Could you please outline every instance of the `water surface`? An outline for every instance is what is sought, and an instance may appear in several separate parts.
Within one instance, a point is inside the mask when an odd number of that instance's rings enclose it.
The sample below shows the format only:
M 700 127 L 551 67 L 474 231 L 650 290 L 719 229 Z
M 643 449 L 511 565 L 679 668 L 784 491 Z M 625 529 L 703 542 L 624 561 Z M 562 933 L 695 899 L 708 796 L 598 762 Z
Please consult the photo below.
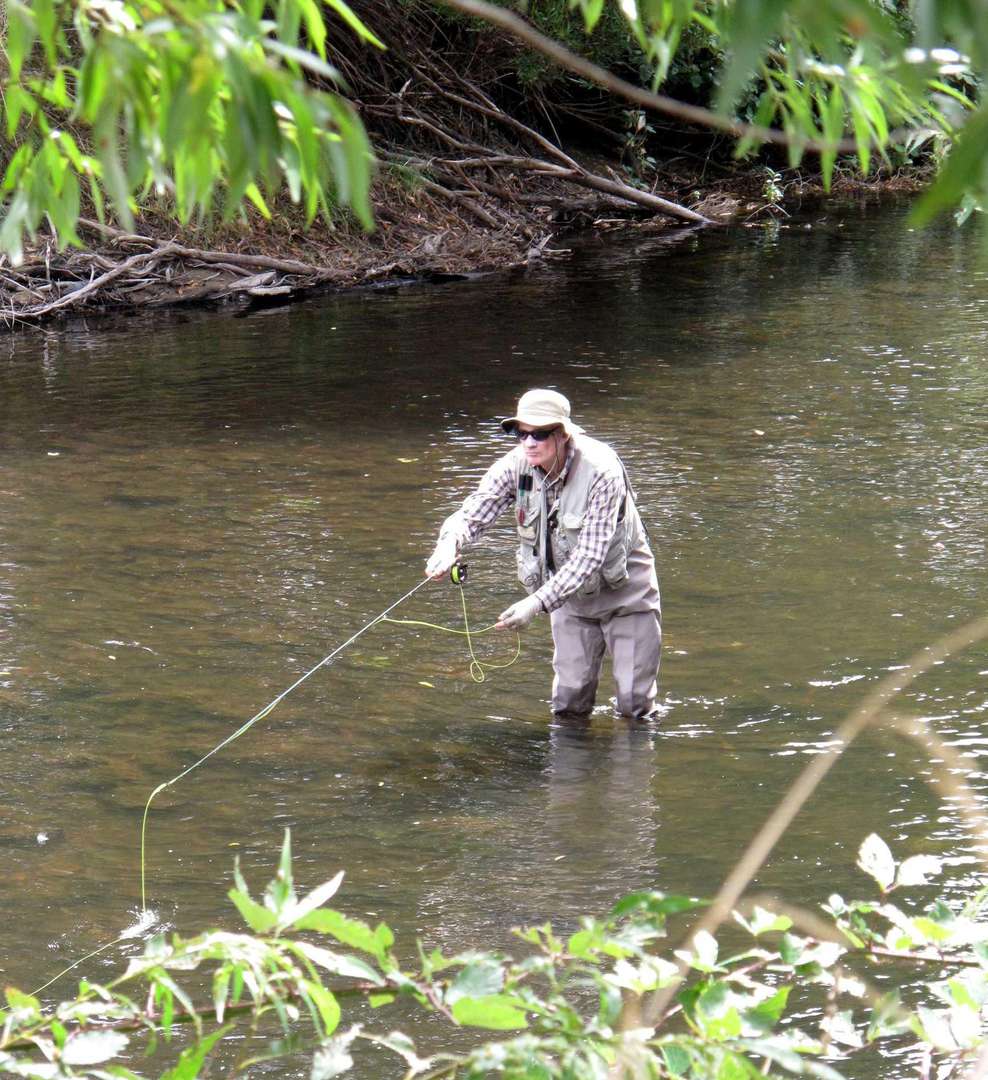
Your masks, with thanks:
M 509 943 L 512 926 L 552 919 L 563 930 L 640 886 L 709 895 L 809 756 L 825 750 L 847 709 L 919 648 L 984 611 L 988 293 L 974 235 L 946 224 L 924 235 L 909 230 L 904 208 L 809 213 L 784 228 L 723 230 L 581 247 L 571 260 L 519 276 L 337 296 L 239 318 L 209 312 L 13 335 L 0 343 L 0 720 L 5 752 L 0 778 L 2 977 L 26 990 L 119 932 L 140 908 L 139 817 L 151 788 L 183 770 L 419 580 L 438 525 L 506 445 L 495 423 L 531 385 L 554 385 L 570 396 L 578 421 L 620 450 L 634 479 L 658 560 L 664 602 L 663 717 L 642 731 L 613 718 L 604 692 L 591 730 L 578 733 L 549 724 L 550 641 L 544 621 L 525 634 L 520 662 L 475 685 L 462 640 L 426 630 L 378 625 L 249 733 L 162 796 L 152 813 L 148 851 L 149 901 L 182 931 L 237 922 L 225 898 L 235 854 L 259 888 L 274 862 L 284 827 L 292 827 L 300 885 L 313 886 L 345 868 L 342 909 L 391 922 L 409 954 L 415 936 L 445 948 Z M 981 875 L 954 809 L 937 801 L 922 753 L 887 736 L 869 735 L 834 769 L 761 874 L 757 885 L 803 903 L 868 889 L 852 862 L 862 838 L 878 830 L 899 854 L 946 854 L 948 893 L 961 897 Z M 981 648 L 925 675 L 902 703 L 966 754 L 974 786 L 985 788 L 988 654 Z M 469 614 L 481 626 L 514 600 L 511 527 L 505 520 L 470 557 Z M 395 614 L 458 626 L 461 601 L 452 585 L 429 584 Z M 483 645 L 495 661 L 509 658 L 513 642 L 504 638 Z M 97 978 L 121 962 L 116 950 L 93 962 Z

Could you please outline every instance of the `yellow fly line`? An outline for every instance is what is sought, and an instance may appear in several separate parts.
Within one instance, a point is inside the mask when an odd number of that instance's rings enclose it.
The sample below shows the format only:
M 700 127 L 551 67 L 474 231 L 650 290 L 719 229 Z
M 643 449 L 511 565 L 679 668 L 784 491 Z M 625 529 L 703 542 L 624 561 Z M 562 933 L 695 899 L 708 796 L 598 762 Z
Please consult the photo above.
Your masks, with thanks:
M 500 670 L 510 667 L 519 659 L 521 651 L 521 635 L 516 633 L 516 650 L 511 659 L 503 663 L 495 663 L 480 660 L 476 655 L 473 644 L 473 638 L 497 629 L 495 624 L 476 630 L 470 629 L 464 591 L 461 583 L 457 582 L 459 586 L 462 606 L 464 629 L 452 628 L 421 620 L 394 619 L 386 616 L 382 621 L 402 626 L 416 626 L 453 634 L 466 636 L 471 661 L 468 669 L 473 682 L 482 683 L 486 680 L 486 670 Z
M 146 840 L 148 817 L 152 802 L 161 792 L 174 785 L 200 766 L 211 757 L 240 737 L 272 712 L 279 703 L 318 670 L 326 665 L 370 628 L 385 621 L 403 625 L 416 625 L 444 632 L 465 635 L 471 659 L 469 667 L 470 676 L 477 684 L 486 680 L 485 670 L 509 668 L 520 657 L 521 640 L 518 634 L 515 655 L 506 663 L 495 664 L 480 660 L 476 655 L 473 644 L 473 638 L 494 629 L 494 625 L 478 630 L 470 630 L 463 584 L 466 576 L 465 568 L 457 566 L 450 577 L 460 590 L 464 624 L 464 630 L 450 628 L 422 621 L 389 619 L 388 614 L 433 579 L 426 578 L 389 606 L 301 676 L 257 713 L 196 761 L 173 777 L 157 786 L 147 799 L 142 818 L 140 847 L 141 911 L 147 913 L 146 892 Z
M 485 682 L 487 670 L 505 669 L 517 661 L 521 652 L 521 638 L 517 633 L 515 655 L 506 663 L 494 663 L 479 660 L 474 649 L 473 638 L 496 629 L 495 624 L 475 631 L 470 628 L 463 584 L 466 578 L 466 567 L 457 565 L 451 573 L 451 579 L 460 589 L 464 626 L 462 630 L 419 620 L 399 620 L 389 618 L 389 613 L 433 579 L 425 578 L 302 675 L 257 713 L 196 761 L 170 779 L 158 785 L 147 798 L 142 817 L 140 847 L 141 913 L 138 921 L 116 938 L 93 950 L 64 968 L 35 991 L 40 992 L 83 963 L 117 944 L 137 936 L 157 923 L 157 915 L 146 907 L 146 842 L 149 811 L 156 796 L 188 775 L 211 757 L 240 737 L 272 712 L 280 702 L 317 671 L 326 665 L 370 628 L 384 621 L 405 626 L 415 626 L 466 636 L 470 657 L 469 674 L 476 683 Z

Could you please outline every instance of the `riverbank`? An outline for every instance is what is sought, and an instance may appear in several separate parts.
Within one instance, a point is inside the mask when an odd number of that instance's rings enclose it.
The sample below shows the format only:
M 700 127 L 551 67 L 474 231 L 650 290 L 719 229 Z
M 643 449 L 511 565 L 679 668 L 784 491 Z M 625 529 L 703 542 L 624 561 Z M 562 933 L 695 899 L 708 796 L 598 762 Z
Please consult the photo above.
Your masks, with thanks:
M 561 178 L 505 171 L 496 186 L 473 181 L 454 189 L 391 167 L 381 172 L 372 192 L 376 229 L 370 234 L 344 217 L 330 223 L 320 220 L 308 227 L 292 204 L 277 206 L 270 221 L 252 209 L 243 219 L 227 225 L 176 230 L 173 218 L 151 208 L 139 217 L 133 233 L 85 217 L 79 225 L 84 247 L 59 252 L 52 238 L 39 239 L 18 268 L 0 262 L 0 311 L 7 330 L 98 314 L 199 305 L 241 309 L 291 302 L 319 290 L 352 288 L 410 281 L 442 281 L 520 268 L 568 256 L 567 237 L 590 231 L 659 232 L 691 224 L 667 213 L 657 213 L 618 195 L 580 190 Z M 659 167 L 651 178 L 651 193 L 690 210 L 701 228 L 737 222 L 753 228 L 784 220 L 796 204 L 825 197 L 817 178 L 795 170 L 787 174 L 759 165 L 732 169 L 722 166 L 716 180 L 683 168 Z M 849 172 L 839 175 L 830 196 L 868 198 L 919 188 L 922 177 L 905 173 L 864 182 Z M 593 176 L 615 174 L 614 166 L 598 160 L 585 167 Z
M 343 24 L 333 23 L 332 64 L 364 129 L 377 161 L 370 197 L 376 228 L 367 234 L 344 209 L 330 222 L 308 223 L 287 197 L 264 193 L 272 212 L 269 220 L 247 201 L 234 223 L 179 227 L 171 207 L 162 203 L 145 204 L 130 232 L 83 217 L 77 228 L 82 247 L 59 251 L 54 232 L 39 236 L 16 268 L 0 257 L 0 313 L 7 329 L 93 314 L 202 304 L 241 307 L 287 303 L 317 290 L 466 276 L 522 267 L 565 256 L 568 237 L 589 231 L 654 230 L 737 222 L 754 227 L 785 218 L 792 203 L 822 195 L 815 157 L 805 156 L 799 169 L 786 168 L 787 152 L 771 145 L 743 163 L 733 160 L 734 140 L 700 122 L 628 102 L 606 79 L 581 76 L 503 28 L 428 4 L 393 5 L 361 0 L 358 13 L 388 47 L 370 54 L 365 41 Z M 588 36 L 578 15 L 558 13 L 540 28 L 581 45 L 596 71 L 641 79 L 644 58 L 616 9 Z M 709 41 L 700 33 L 668 71 L 668 89 L 692 105 L 710 106 L 718 68 Z M 848 166 L 837 163 L 834 194 L 870 195 L 917 185 L 922 175 L 886 174 L 862 184 Z M 76 131 L 83 150 L 90 134 Z

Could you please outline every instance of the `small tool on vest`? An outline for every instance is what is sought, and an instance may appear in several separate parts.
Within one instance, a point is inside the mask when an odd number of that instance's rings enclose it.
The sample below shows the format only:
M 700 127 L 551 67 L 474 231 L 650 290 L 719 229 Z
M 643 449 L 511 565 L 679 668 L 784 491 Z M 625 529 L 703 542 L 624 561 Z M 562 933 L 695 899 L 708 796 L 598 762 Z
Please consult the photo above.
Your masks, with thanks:
M 526 524 L 526 511 L 525 506 L 527 494 L 532 490 L 533 484 L 533 479 L 531 473 L 524 473 L 519 477 L 518 486 L 517 505 L 518 503 L 517 516 L 518 524 L 522 526 Z

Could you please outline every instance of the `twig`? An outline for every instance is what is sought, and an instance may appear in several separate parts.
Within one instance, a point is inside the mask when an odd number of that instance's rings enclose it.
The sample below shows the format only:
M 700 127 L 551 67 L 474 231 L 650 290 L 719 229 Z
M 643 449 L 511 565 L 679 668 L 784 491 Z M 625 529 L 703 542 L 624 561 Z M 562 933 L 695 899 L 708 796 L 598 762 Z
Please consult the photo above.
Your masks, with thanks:
M 988 616 L 963 627 L 913 656 L 905 666 L 881 681 L 844 722 L 835 735 L 830 753 L 817 755 L 797 778 L 761 828 L 722 885 L 707 912 L 690 934 L 691 941 L 701 932 L 711 933 L 720 926 L 802 807 L 846 749 L 867 728 L 880 720 L 885 709 L 896 696 L 922 674 L 948 657 L 988 637 Z M 656 992 L 643 1011 L 648 1027 L 657 1024 L 678 990 L 678 982 L 673 982 L 668 988 Z M 988 1050 L 984 1062 L 988 1067 Z
M 48 304 L 33 308 L 26 309 L 20 313 L 22 318 L 33 319 L 44 317 L 54 311 L 73 306 L 89 295 L 104 287 L 111 281 L 127 273 L 134 268 L 163 257 L 173 252 L 178 246 L 168 244 L 163 246 L 152 252 L 145 252 L 132 256 L 116 266 L 114 269 L 94 278 L 84 286 Z
M 294 260 L 279 259 L 262 255 L 253 255 L 187 247 L 171 241 L 162 242 L 150 237 L 133 234 L 87 219 L 80 219 L 79 224 L 85 227 L 122 241 L 149 245 L 161 252 L 165 251 L 186 258 L 192 258 L 211 263 L 224 262 L 243 267 L 275 270 L 290 274 L 314 277 L 320 280 L 329 280 L 341 277 L 339 272 Z

